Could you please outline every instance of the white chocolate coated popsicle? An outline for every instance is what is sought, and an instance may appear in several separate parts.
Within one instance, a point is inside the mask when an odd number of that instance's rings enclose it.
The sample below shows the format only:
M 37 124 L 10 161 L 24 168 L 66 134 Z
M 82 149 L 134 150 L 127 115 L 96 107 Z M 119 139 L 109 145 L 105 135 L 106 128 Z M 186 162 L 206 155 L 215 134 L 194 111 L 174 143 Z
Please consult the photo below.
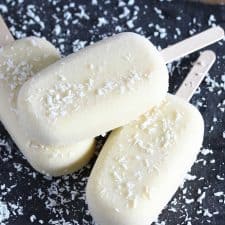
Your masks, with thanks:
M 205 51 L 201 55 L 179 89 L 177 93 L 179 97 L 168 94 L 166 98 L 161 104 L 140 117 L 139 119 L 123 127 L 117 129 L 110 134 L 95 164 L 88 181 L 86 192 L 88 206 L 91 214 L 96 222 L 100 225 L 149 225 L 155 220 L 174 194 L 179 185 L 183 182 L 185 175 L 191 167 L 195 160 L 203 140 L 204 128 L 203 120 L 201 115 L 195 107 L 183 100 L 189 100 L 200 83 L 215 61 L 215 54 L 211 51 Z
M 97 224 L 102 225 L 149 225 L 154 221 L 171 198 L 178 187 L 182 182 L 186 173 L 191 167 L 196 158 L 202 143 L 204 128 L 203 121 L 200 113 L 192 105 L 177 97 L 168 94 L 165 101 L 159 106 L 140 117 L 137 121 L 116 130 L 111 133 L 100 154 L 89 178 L 86 191 L 88 205 L 90 212 Z
M 125 124 L 141 115 L 164 98 L 168 87 L 168 73 L 164 62 L 160 54 L 152 44 L 148 40 L 141 36 L 133 33 L 121 33 L 92 45 L 59 61 L 38 73 L 37 75 L 25 83 L 21 89 L 18 98 L 18 108 L 20 121 L 24 126 L 24 130 L 29 130 L 30 137 L 40 143 L 51 145 L 57 144 L 58 145 L 69 144 L 99 135 L 110 130 Z
M 53 175 L 60 175 L 74 171 L 84 165 L 90 158 L 93 152 L 94 140 L 92 139 L 83 141 L 69 146 L 59 147 L 56 146 L 52 147 L 46 146 L 32 140 L 29 136 L 27 131 L 21 128 L 21 124 L 19 122 L 17 114 L 17 98 L 18 92 L 25 81 L 31 78 L 35 73 L 58 60 L 60 57 L 58 51 L 50 43 L 43 39 L 32 37 L 13 42 L 13 43 L 2 48 L 0 54 L 0 102 L 1 106 L 0 111 L 0 119 L 11 136 L 19 148 L 33 167 L 37 170 L 43 173 Z

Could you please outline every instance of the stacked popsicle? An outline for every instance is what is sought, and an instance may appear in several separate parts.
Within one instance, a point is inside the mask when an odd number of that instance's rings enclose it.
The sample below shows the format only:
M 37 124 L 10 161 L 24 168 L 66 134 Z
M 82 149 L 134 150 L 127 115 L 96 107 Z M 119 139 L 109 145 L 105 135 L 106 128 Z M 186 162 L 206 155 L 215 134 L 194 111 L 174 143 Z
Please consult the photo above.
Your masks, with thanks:
M 202 142 L 204 126 L 201 116 L 195 108 L 177 97 L 166 94 L 168 87 L 168 74 L 165 63 L 212 43 L 224 36 L 223 30 L 219 27 L 207 31 L 207 39 L 203 39 L 206 33 L 201 34 L 177 45 L 164 50 L 160 53 L 148 40 L 136 34 L 130 33 L 122 33 L 97 43 L 63 59 L 59 60 L 60 56 L 54 47 L 46 41 L 36 38 L 28 38 L 11 43 L 4 47 L 0 54 L 0 101 L 4 106 L 0 111 L 0 118 L 14 140 L 34 168 L 43 173 L 56 176 L 74 171 L 86 163 L 93 153 L 94 137 L 118 127 L 110 136 L 103 149 L 92 172 L 87 188 L 87 198 L 90 209 L 97 222 L 101 225 L 111 225 L 116 224 L 123 225 L 149 224 L 160 212 L 175 191 L 193 162 Z M 186 44 L 190 42 L 195 45 Z
M 17 97 L 22 85 L 39 71 L 44 68 L 60 59 L 60 55 L 55 47 L 47 41 L 41 38 L 31 37 L 19 40 L 14 42 L 10 34 L 6 28 L 3 21 L 0 19 L 1 35 L 1 44 L 7 43 L 7 46 L 2 47 L 0 55 L 0 101 L 1 105 L 0 114 L 0 119 L 11 136 L 19 148 L 23 153 L 31 165 L 37 170 L 43 173 L 54 175 L 59 175 L 71 172 L 79 168 L 88 162 L 93 153 L 94 147 L 94 139 L 82 140 L 81 142 L 63 146 L 55 146 L 45 145 L 42 143 L 33 141 L 29 136 L 28 132 L 23 130 L 19 120 L 19 113 L 17 105 Z

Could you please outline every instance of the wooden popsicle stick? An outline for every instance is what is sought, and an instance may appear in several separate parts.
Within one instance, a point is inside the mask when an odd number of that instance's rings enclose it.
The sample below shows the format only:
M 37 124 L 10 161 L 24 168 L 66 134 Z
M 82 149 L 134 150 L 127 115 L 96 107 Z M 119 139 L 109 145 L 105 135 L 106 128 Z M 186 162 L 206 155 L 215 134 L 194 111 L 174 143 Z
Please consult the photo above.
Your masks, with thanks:
M 14 40 L 14 39 L 9 30 L 2 17 L 0 15 L 0 33 L 1 31 L 0 36 L 0 47 L 5 46 L 3 45 L 7 45 L 13 42 Z
M 210 69 L 214 63 L 216 59 L 216 56 L 214 52 L 210 50 L 203 51 L 188 74 L 176 93 L 176 96 L 178 96 L 188 101 L 190 100 L 196 90 L 199 86 L 203 79 Z
M 164 59 L 165 63 L 168 63 L 180 58 L 193 52 L 205 47 L 218 41 L 224 38 L 224 31 L 221 27 L 217 26 L 206 30 L 198 34 L 179 42 L 164 49 L 160 51 Z

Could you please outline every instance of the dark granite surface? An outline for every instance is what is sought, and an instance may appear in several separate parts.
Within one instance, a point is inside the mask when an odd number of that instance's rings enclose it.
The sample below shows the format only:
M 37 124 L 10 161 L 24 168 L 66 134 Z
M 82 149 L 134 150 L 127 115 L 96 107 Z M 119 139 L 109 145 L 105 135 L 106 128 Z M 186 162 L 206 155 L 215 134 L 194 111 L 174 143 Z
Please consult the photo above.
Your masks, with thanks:
M 134 31 L 147 37 L 157 46 L 163 48 L 211 26 L 218 24 L 225 28 L 225 6 L 210 6 L 181 0 L 173 1 L 146 0 L 112 1 L 94 0 L 90 1 L 52 0 L 0 0 L 0 11 L 15 38 L 19 38 L 30 35 L 43 36 L 54 44 L 66 55 L 106 36 L 123 31 Z M 174 197 L 159 217 L 158 225 L 173 225 L 177 224 L 196 225 L 204 224 L 225 225 L 225 115 L 225 54 L 224 41 L 209 47 L 217 52 L 217 60 L 210 73 L 201 85 L 191 102 L 199 108 L 205 120 L 205 135 L 203 147 L 185 183 L 177 192 Z M 74 174 L 58 178 L 49 178 L 34 171 L 23 157 L 2 125 L 0 125 L 0 224 L 19 225 L 41 224 L 80 225 L 94 224 L 91 217 L 88 213 L 84 198 L 84 192 L 88 176 L 95 160 L 94 158 L 89 165 Z M 168 66 L 170 71 L 170 92 L 173 93 L 181 83 L 199 53 L 195 53 Z M 98 152 L 103 142 L 105 138 L 98 138 Z

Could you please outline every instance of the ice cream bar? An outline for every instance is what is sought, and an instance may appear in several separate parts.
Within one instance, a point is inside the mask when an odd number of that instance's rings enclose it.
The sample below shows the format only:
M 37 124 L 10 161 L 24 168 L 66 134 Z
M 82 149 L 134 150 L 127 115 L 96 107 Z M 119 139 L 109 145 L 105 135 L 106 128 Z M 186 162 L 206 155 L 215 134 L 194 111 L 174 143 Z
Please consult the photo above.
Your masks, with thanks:
M 106 39 L 86 48 L 59 61 L 38 73 L 37 75 L 24 84 L 20 91 L 18 99 L 18 105 L 19 117 L 24 129 L 29 131 L 30 138 L 42 144 L 53 145 L 60 145 L 69 144 L 99 135 L 113 129 L 123 125 L 136 118 L 161 101 L 165 96 L 168 85 L 168 75 L 165 63 L 169 62 L 214 42 L 224 37 L 224 32 L 222 28 L 218 27 L 214 27 L 169 47 L 159 52 L 156 49 L 147 39 L 139 35 L 132 33 L 122 33 Z
M 168 86 L 168 73 L 164 62 L 160 54 L 152 44 L 145 38 L 137 34 L 131 33 L 122 33 L 106 39 L 81 50 L 51 65 L 26 82 L 21 89 L 18 98 L 18 115 L 23 126 L 24 130 L 28 131 L 31 139 L 39 143 L 47 145 L 61 145 L 74 143 L 84 139 L 91 138 L 127 123 L 142 114 L 162 100 L 166 94 Z
M 78 143 L 74 143 L 73 145 L 66 145 L 62 147 L 44 145 L 34 141 L 30 138 L 27 131 L 21 128 L 21 125 L 18 120 L 17 111 L 17 98 L 18 92 L 25 81 L 31 78 L 35 73 L 58 60 L 60 57 L 58 51 L 47 41 L 43 39 L 33 37 L 27 38 L 12 42 L 13 39 L 2 20 L 0 18 L 0 26 L 1 28 L 0 43 L 3 47 L 5 43 L 8 45 L 1 49 L 0 56 L 0 119 L 18 147 L 23 153 L 31 165 L 37 170 L 43 173 L 51 175 L 60 175 L 71 172 L 81 167 L 89 160 L 92 155 L 94 147 L 94 139 L 84 140 Z
M 164 101 L 140 117 L 135 121 L 123 127 L 116 129 L 111 133 L 102 150 L 95 164 L 88 181 L 86 192 L 89 209 L 96 223 L 100 225 L 147 225 L 151 224 L 172 197 L 178 187 L 182 182 L 185 175 L 191 167 L 195 160 L 203 140 L 204 126 L 202 116 L 196 108 L 181 98 L 191 93 L 208 70 L 215 58 L 214 54 L 210 52 L 205 52 L 201 57 L 188 76 L 177 96 L 168 94 Z M 188 82 L 192 76 L 198 77 L 192 84 Z M 202 57 L 207 61 L 202 62 Z

